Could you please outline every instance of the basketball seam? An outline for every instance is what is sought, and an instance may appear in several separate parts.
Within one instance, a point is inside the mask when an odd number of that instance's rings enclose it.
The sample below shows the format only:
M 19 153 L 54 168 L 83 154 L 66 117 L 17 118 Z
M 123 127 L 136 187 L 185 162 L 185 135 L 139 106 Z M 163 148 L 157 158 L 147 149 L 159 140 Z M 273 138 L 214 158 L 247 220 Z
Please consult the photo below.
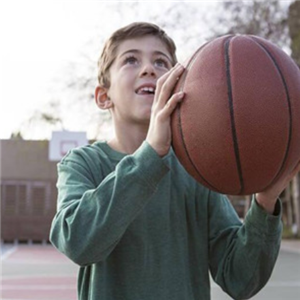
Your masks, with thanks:
M 191 157 L 190 156 L 185 143 L 184 138 L 183 132 L 181 124 L 181 119 L 180 108 L 179 108 L 177 113 L 178 115 L 178 125 L 180 134 L 182 141 L 183 147 L 187 157 L 189 160 L 191 164 L 196 172 L 207 185 L 211 187 L 211 189 L 213 189 L 217 191 L 219 191 L 216 187 L 209 183 L 201 174 L 195 165 Z
M 189 154 L 184 138 L 183 132 L 181 124 L 181 103 L 178 107 L 177 111 L 178 119 L 178 126 L 182 142 L 184 150 L 188 159 L 196 172 L 207 185 L 211 187 L 210 188 L 218 192 L 220 192 L 220 190 L 206 180 L 201 174 L 195 165 L 192 159 Z M 199 48 L 194 54 L 188 63 L 186 69 L 188 70 L 196 60 L 197 58 L 197 54 L 202 50 L 209 44 L 212 43 L 210 42 L 212 41 L 208 42 Z M 180 90 L 184 90 L 183 89 L 186 81 L 187 71 L 182 81 L 180 88 Z
M 279 170 L 273 179 L 267 186 L 263 188 L 263 190 L 267 188 L 273 184 L 278 178 L 282 171 L 286 163 L 288 156 L 288 155 L 290 148 L 292 132 L 292 112 L 290 98 L 288 87 L 284 76 L 275 58 L 269 50 L 261 43 L 254 38 L 250 37 L 252 41 L 253 41 L 262 48 L 264 49 L 264 50 L 268 55 L 271 59 L 275 67 L 278 71 L 285 89 L 286 97 L 288 105 L 289 117 L 289 130 L 288 143 L 287 143 L 285 155 L 282 162 L 281 166 Z
M 244 182 L 242 169 L 240 155 L 239 151 L 239 147 L 236 128 L 235 124 L 234 109 L 231 78 L 230 65 L 230 61 L 229 48 L 232 37 L 231 37 L 226 40 L 225 45 L 225 56 L 226 74 L 228 93 L 228 101 L 230 113 L 230 116 L 232 135 L 233 144 L 234 148 L 235 158 L 240 185 L 240 189 L 238 193 L 242 193 L 244 189 Z

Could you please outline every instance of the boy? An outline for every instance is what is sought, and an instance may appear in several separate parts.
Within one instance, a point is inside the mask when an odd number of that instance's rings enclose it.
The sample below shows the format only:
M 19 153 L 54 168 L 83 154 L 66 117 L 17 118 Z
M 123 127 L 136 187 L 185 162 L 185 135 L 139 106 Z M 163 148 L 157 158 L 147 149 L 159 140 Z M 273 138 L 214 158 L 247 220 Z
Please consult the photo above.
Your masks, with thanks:
M 226 197 L 209 190 L 192 179 L 181 166 L 170 148 L 171 140 L 170 117 L 177 104 L 184 100 L 182 92 L 172 95 L 172 91 L 184 69 L 180 64 L 176 65 L 175 44 L 158 26 L 146 23 L 133 23 L 115 32 L 107 42 L 99 61 L 99 84 L 95 92 L 96 104 L 102 109 L 110 109 L 115 130 L 115 137 L 107 142 L 97 142 L 92 145 L 73 150 L 65 156 L 58 166 L 58 210 L 52 225 L 50 239 L 57 248 L 80 266 L 78 282 L 78 299 L 103 300 L 172 300 L 210 299 L 209 271 L 221 288 L 235 299 L 249 298 L 260 290 L 268 280 L 276 260 L 280 244 L 281 226 L 280 221 L 281 207 L 278 196 L 299 168 L 295 169 L 289 178 L 283 179 L 264 193 L 257 194 L 243 225 Z

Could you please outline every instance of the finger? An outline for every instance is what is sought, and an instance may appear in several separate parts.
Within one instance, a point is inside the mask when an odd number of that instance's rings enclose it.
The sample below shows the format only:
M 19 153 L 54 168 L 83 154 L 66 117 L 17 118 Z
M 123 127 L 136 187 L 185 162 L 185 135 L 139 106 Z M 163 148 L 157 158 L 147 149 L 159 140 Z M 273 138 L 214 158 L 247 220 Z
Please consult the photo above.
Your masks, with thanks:
M 159 96 L 161 91 L 162 86 L 173 71 L 178 67 L 179 63 L 178 63 L 174 66 L 158 79 L 157 83 L 156 88 L 155 94 Z
M 162 86 L 161 91 L 161 96 L 163 96 L 159 99 L 164 103 L 161 104 L 165 105 L 165 104 L 169 99 L 180 76 L 183 72 L 184 71 L 184 67 L 183 66 L 179 64 L 170 74 L 167 78 Z
M 160 108 L 164 107 L 166 103 L 170 98 L 174 89 L 175 86 L 180 76 L 183 72 L 184 71 L 184 67 L 183 66 L 179 64 L 176 68 L 174 68 L 167 77 L 168 78 L 164 78 L 165 81 L 164 81 L 159 90 L 158 98 L 157 101 L 158 105 Z
M 160 115 L 161 121 L 163 121 L 169 119 L 169 118 L 179 103 L 181 103 L 184 97 L 184 92 L 180 91 L 180 92 L 173 94 L 173 95 L 166 104 L 164 108 L 161 111 Z
M 300 172 L 300 161 L 299 161 L 296 166 L 293 170 L 291 174 L 291 178 L 294 178 L 292 177 L 296 176 L 297 173 Z

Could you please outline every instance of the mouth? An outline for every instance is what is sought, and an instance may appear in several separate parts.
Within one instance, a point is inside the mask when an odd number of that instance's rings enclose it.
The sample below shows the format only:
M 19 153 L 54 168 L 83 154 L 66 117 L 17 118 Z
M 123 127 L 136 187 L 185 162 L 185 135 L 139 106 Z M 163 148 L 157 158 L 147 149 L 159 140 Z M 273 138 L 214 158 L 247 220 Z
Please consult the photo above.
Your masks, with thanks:
M 151 86 L 145 86 L 138 88 L 135 92 L 137 93 L 135 94 L 142 95 L 154 95 L 155 93 L 155 87 Z

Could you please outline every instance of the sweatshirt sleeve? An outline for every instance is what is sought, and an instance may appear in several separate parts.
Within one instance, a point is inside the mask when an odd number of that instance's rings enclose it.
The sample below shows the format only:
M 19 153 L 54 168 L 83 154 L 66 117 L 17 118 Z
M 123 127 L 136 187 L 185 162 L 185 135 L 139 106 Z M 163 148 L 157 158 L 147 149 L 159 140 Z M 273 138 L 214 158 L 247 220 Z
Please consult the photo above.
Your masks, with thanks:
M 244 223 L 242 224 L 229 201 L 225 196 L 215 194 L 213 203 L 216 207 L 210 211 L 210 239 L 209 243 L 210 257 L 210 268 L 213 278 L 221 287 L 226 292 L 235 299 L 248 299 L 257 293 L 267 282 L 271 275 L 278 256 L 280 245 L 282 228 L 281 219 L 281 203 L 279 199 L 276 204 L 275 214 L 271 215 L 264 211 L 257 203 L 255 199 L 252 199 L 252 205 L 246 216 Z
M 140 148 L 132 155 L 125 156 L 118 164 L 115 170 L 107 176 L 103 180 L 97 187 L 93 181 L 93 177 L 81 153 L 73 152 L 58 165 L 58 208 L 51 227 L 50 240 L 54 246 L 76 263 L 82 266 L 105 260 L 117 244 L 128 227 L 147 203 L 157 188 L 160 181 L 169 170 L 162 160 L 151 147 L 145 141 Z

